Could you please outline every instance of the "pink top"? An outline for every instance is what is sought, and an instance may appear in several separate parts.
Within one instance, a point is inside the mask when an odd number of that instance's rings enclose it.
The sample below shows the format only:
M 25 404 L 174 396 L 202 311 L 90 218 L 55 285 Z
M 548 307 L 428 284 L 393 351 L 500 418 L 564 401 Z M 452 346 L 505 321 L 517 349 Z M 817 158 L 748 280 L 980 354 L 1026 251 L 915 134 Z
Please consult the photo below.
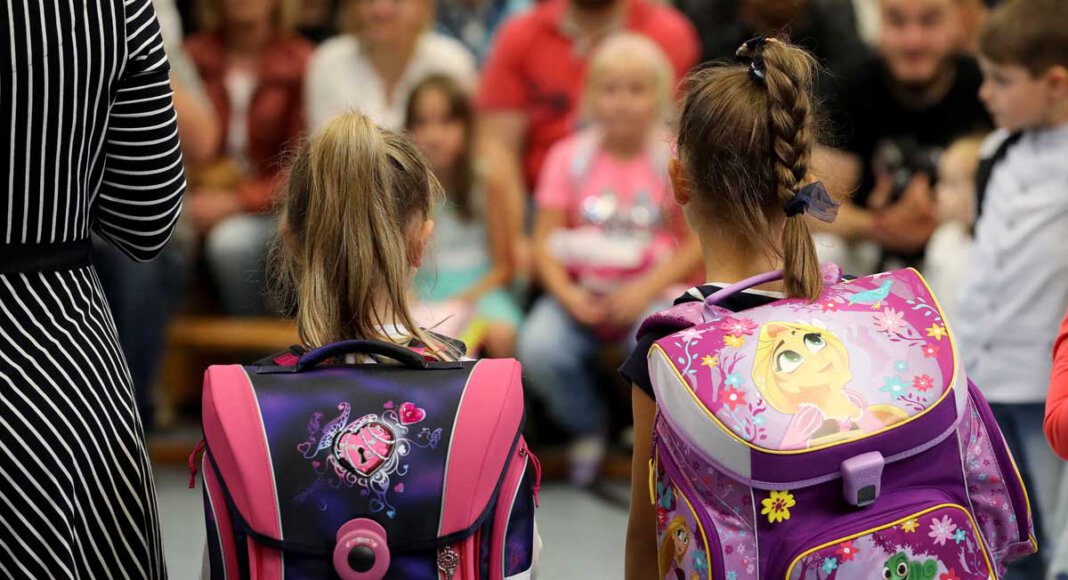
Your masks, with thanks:
M 536 202 L 539 209 L 564 209 L 568 211 L 571 227 L 589 222 L 583 218 L 583 205 L 586 199 L 599 197 L 609 192 L 614 194 L 619 208 L 631 208 L 639 196 L 645 196 L 659 209 L 675 205 L 667 199 L 668 185 L 663 171 L 658 171 L 652 156 L 648 151 L 630 160 L 622 160 L 612 157 L 599 148 L 593 150 L 585 168 L 577 176 L 574 164 L 578 155 L 582 133 L 561 140 L 551 148 L 541 173 L 536 192 Z
M 670 197 L 666 172 L 667 156 L 666 144 L 652 140 L 649 148 L 639 156 L 626 160 L 615 158 L 603 150 L 595 133 L 588 131 L 575 134 L 559 142 L 550 150 L 539 180 L 535 196 L 538 209 L 564 210 L 567 215 L 567 231 L 572 234 L 555 253 L 576 280 L 588 289 L 596 291 L 598 287 L 614 287 L 615 283 L 634 278 L 671 255 L 683 233 L 672 228 L 684 224 L 678 207 Z M 558 235 L 557 242 L 567 237 Z

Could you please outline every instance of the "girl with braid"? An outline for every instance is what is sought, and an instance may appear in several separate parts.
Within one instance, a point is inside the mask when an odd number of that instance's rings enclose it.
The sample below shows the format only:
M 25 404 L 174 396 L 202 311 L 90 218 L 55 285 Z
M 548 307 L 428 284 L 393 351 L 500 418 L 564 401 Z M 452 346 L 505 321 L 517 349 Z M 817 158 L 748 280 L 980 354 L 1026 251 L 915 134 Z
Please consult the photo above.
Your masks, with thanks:
M 815 66 L 813 58 L 803 50 L 776 39 L 757 38 L 744 44 L 737 53 L 744 64 L 711 67 L 695 73 L 689 80 L 678 127 L 676 156 L 668 163 L 674 198 L 700 241 L 708 283 L 689 290 L 675 302 L 700 301 L 721 288 L 764 272 L 783 269 L 784 281 L 735 295 L 718 305 L 736 311 L 753 308 L 783 297 L 818 298 L 823 282 L 805 214 L 823 219 L 836 205 L 809 176 L 810 161 L 816 133 L 812 89 Z M 648 482 L 655 405 L 646 356 L 653 343 L 661 338 L 655 329 L 638 337 L 638 346 L 620 370 L 632 384 L 635 437 L 632 473 L 633 482 Z M 663 578 L 670 570 L 657 570 L 656 507 L 650 504 L 646 485 L 634 485 L 626 549 L 626 578 L 631 579 Z

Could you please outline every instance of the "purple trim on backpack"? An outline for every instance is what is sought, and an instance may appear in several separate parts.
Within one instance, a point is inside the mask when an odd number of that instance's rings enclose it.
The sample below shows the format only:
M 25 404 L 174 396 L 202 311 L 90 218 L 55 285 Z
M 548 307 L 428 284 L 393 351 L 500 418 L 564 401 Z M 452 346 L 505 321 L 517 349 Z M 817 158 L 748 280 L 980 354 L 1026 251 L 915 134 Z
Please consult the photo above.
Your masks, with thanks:
M 988 429 L 988 434 L 994 453 L 997 458 L 1003 472 L 1010 471 L 1012 479 L 1006 481 L 1009 496 L 1013 505 L 1019 530 L 1020 541 L 1029 542 L 1032 534 L 1032 524 L 1029 504 L 1026 499 L 1024 488 L 1020 482 L 1018 470 L 1012 458 L 1000 429 Z M 968 384 L 969 392 L 974 407 L 982 419 L 985 426 L 996 426 L 997 422 L 989 405 L 978 388 L 969 380 Z
M 705 303 L 711 305 L 716 305 L 721 301 L 735 294 L 742 292 L 751 288 L 782 279 L 784 275 L 783 271 L 779 270 L 764 273 L 741 281 L 731 285 L 716 292 L 706 298 Z
M 781 482 L 781 487 L 797 487 L 807 480 L 820 479 L 827 475 L 827 467 L 840 464 L 847 459 L 877 450 L 888 460 L 929 443 L 933 433 L 946 434 L 944 426 L 949 425 L 952 432 L 957 422 L 955 399 L 948 396 L 924 415 L 913 420 L 908 429 L 898 429 L 879 435 L 842 444 L 832 447 L 801 454 L 784 455 L 772 454 L 753 449 L 751 478 L 756 481 Z

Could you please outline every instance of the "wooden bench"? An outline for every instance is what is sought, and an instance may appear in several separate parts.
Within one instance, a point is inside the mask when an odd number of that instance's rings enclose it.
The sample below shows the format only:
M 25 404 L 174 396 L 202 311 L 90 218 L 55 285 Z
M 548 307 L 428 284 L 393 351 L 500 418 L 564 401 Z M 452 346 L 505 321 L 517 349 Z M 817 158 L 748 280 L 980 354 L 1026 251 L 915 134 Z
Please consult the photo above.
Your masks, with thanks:
M 164 426 L 173 426 L 183 410 L 195 405 L 195 412 L 198 417 L 203 371 L 211 364 L 244 363 L 285 349 L 299 341 L 294 324 L 289 320 L 266 318 L 238 318 L 207 316 L 178 316 L 168 328 L 167 346 L 162 373 L 162 395 L 160 399 L 160 423 Z

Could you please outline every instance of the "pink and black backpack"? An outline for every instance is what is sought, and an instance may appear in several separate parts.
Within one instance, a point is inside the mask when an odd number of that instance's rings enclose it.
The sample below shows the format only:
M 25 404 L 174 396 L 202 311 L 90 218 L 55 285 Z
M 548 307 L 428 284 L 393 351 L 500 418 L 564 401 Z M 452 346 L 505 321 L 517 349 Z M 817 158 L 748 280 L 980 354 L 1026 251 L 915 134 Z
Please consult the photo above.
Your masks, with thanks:
M 297 355 L 292 353 L 252 366 L 212 366 L 206 372 L 203 397 L 203 418 L 206 447 L 202 466 L 211 578 L 273 579 L 340 578 L 347 580 L 406 579 L 441 580 L 530 579 L 535 547 L 534 511 L 541 470 L 521 435 L 524 413 L 520 363 L 513 360 L 430 362 L 411 349 L 376 341 L 344 341 Z M 400 364 L 334 364 L 352 354 L 389 358 Z
M 905 270 L 845 281 L 836 267 L 825 267 L 826 288 L 818 301 L 787 299 L 735 314 L 715 305 L 732 294 L 782 277 L 774 272 L 719 291 L 704 302 L 685 303 L 648 320 L 640 332 L 665 336 L 649 352 L 649 369 L 658 405 L 649 483 L 651 501 L 656 504 L 660 575 L 666 579 L 908 580 L 953 580 L 1002 578 L 1005 563 L 1035 552 L 1030 509 L 1017 469 L 986 401 L 964 373 L 956 343 L 929 288 L 916 271 Z

